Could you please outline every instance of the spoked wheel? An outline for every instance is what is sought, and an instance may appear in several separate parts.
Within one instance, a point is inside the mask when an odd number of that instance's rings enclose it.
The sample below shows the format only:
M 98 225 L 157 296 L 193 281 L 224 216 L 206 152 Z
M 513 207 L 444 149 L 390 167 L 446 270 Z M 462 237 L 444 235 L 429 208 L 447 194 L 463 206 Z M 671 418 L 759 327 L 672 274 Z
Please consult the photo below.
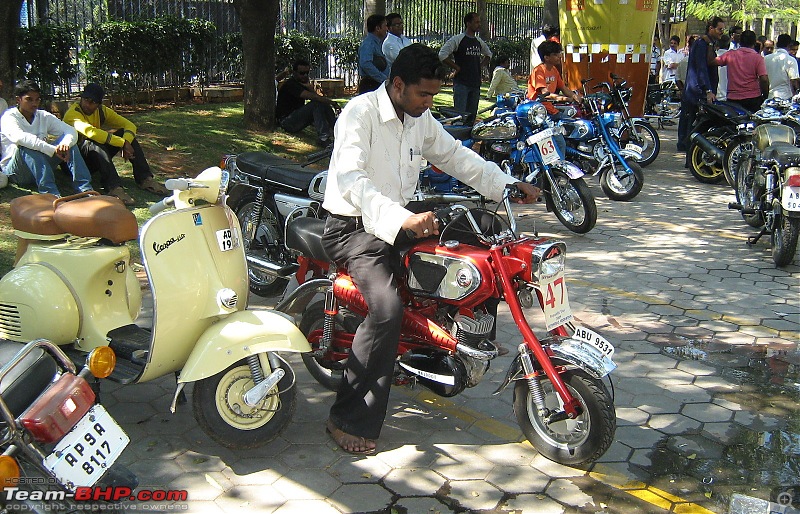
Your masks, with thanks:
M 553 169 L 550 174 L 552 178 L 550 196 L 554 213 L 561 223 L 571 231 L 582 234 L 588 232 L 595 226 L 597 218 L 597 208 L 591 191 L 582 178 L 570 179 L 566 173 Z
M 689 159 L 689 169 L 692 174 L 699 182 L 706 183 L 718 183 L 725 179 L 722 163 L 718 162 L 710 155 L 706 153 L 692 140 L 688 151 Z M 704 137 L 711 143 L 724 151 L 727 145 L 726 140 L 718 135 L 708 134 Z
M 322 385 L 329 390 L 337 391 L 342 383 L 346 359 L 340 360 L 332 360 L 326 357 L 326 353 L 319 354 L 315 353 L 319 349 L 325 320 L 324 301 L 319 301 L 309 306 L 304 312 L 299 328 L 308 340 L 313 352 L 301 354 L 303 361 L 310 374 Z M 335 318 L 334 330 L 353 334 L 361 321 L 359 317 L 344 309 L 340 309 Z M 338 353 L 344 353 L 348 349 L 340 348 L 329 349 Z
M 528 440 L 544 457 L 564 465 L 575 466 L 594 462 L 604 454 L 613 441 L 616 425 L 616 420 L 613 402 L 603 382 L 592 377 L 580 370 L 569 370 L 560 375 L 571 394 L 580 402 L 583 412 L 575 419 L 560 421 L 548 425 L 538 410 L 532 398 L 527 380 L 517 380 L 514 390 L 514 411 L 519 425 Z M 561 411 L 563 407 L 561 400 L 549 379 L 544 375 L 539 379 L 544 395 L 545 405 L 549 412 Z
M 736 175 L 739 166 L 743 159 L 751 155 L 753 151 L 753 145 L 751 136 L 740 136 L 732 140 L 726 147 L 723 165 L 723 171 L 726 181 L 734 190 L 737 188 Z
M 748 210 L 753 209 L 754 213 L 748 214 L 743 211 L 741 214 L 745 222 L 752 227 L 761 227 L 764 223 L 764 217 L 763 213 L 760 209 L 760 195 L 757 191 L 755 183 L 757 171 L 752 157 L 749 157 L 740 163 L 736 176 L 736 195 L 737 201 L 743 208 Z
M 194 387 L 193 406 L 195 417 L 202 429 L 213 439 L 220 444 L 229 448 L 238 449 L 252 448 L 264 445 L 273 439 L 283 430 L 290 420 L 295 409 L 296 399 L 294 372 L 289 364 L 282 360 L 280 367 L 286 373 L 257 405 L 251 406 L 245 402 L 244 396 L 255 384 L 248 360 L 242 359 L 215 375 L 197 382 Z M 266 378 L 272 371 L 265 355 L 259 355 L 261 372 Z
M 247 255 L 278 265 L 282 265 L 286 263 L 279 262 L 283 243 L 282 231 L 275 216 L 267 207 L 263 207 L 260 223 L 257 223 L 257 205 L 255 199 L 251 199 L 236 209 L 236 215 L 240 223 L 242 230 L 244 248 Z M 256 269 L 248 263 L 249 288 L 252 293 L 263 297 L 276 296 L 285 290 L 289 280 Z
M 636 145 L 634 149 L 641 153 L 642 158 L 636 161 L 641 167 L 645 167 L 652 163 L 657 157 L 660 151 L 660 139 L 656 130 L 647 122 L 641 120 L 633 121 L 633 130 L 629 129 L 624 130 L 620 138 L 620 145 L 623 149 L 628 145 Z
M 643 187 L 644 179 L 643 171 L 640 165 L 632 159 L 626 158 L 625 161 L 634 173 L 628 173 L 620 163 L 612 163 L 612 165 L 605 167 L 601 173 L 600 180 L 601 187 L 608 198 L 618 201 L 625 201 L 630 200 L 639 194 Z
M 772 256 L 776 266 L 785 266 L 791 263 L 797 251 L 798 239 L 800 232 L 800 218 L 789 218 L 784 211 L 780 215 L 780 219 L 776 220 L 775 229 L 772 234 Z

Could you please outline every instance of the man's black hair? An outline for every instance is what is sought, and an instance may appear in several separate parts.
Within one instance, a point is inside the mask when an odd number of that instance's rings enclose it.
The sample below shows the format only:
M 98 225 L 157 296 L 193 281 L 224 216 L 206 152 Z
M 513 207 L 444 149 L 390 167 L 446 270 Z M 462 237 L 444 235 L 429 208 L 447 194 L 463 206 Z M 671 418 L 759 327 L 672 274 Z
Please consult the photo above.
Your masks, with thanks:
M 35 92 L 41 94 L 41 90 L 39 86 L 35 81 L 31 80 L 24 80 L 19 82 L 15 85 L 14 92 L 14 97 L 21 97 L 31 92 Z
M 743 31 L 740 37 L 740 46 L 749 48 L 753 48 L 755 44 L 756 40 L 756 35 L 754 31 L 750 30 L 745 30 L 747 31 Z
M 476 12 L 470 12 L 465 15 L 463 19 L 464 25 L 466 25 L 472 22 L 475 18 L 479 16 L 480 15 Z
M 391 26 L 394 22 L 394 20 L 399 18 L 402 19 L 402 16 L 398 13 L 391 13 L 386 15 L 387 26 Z
M 670 37 L 670 41 L 676 41 L 679 45 L 680 43 L 680 38 L 678 35 L 674 35 Z
M 382 22 L 386 20 L 386 16 L 379 14 L 373 14 L 368 17 L 366 23 L 368 32 L 373 33 L 382 23 Z
M 442 80 L 446 77 L 447 69 L 439 59 L 437 52 L 429 47 L 420 43 L 414 43 L 402 49 L 393 63 L 391 69 L 389 80 L 391 83 L 395 77 L 399 77 L 407 85 L 419 84 L 422 79 L 431 79 Z
M 538 46 L 537 50 L 541 60 L 544 62 L 546 56 L 547 56 L 559 53 L 563 51 L 561 44 L 553 41 L 544 41 Z
M 297 58 L 294 62 L 292 67 L 293 71 L 297 71 L 298 67 L 303 66 L 308 66 L 310 69 L 310 63 L 306 60 L 301 58 Z
M 731 37 L 737 32 L 742 32 L 743 30 L 741 26 L 736 25 L 736 26 L 731 27 L 728 32 Z
M 494 67 L 498 66 L 504 62 L 509 61 L 510 59 L 509 55 L 504 53 L 498 53 L 494 58 Z
M 706 34 L 711 28 L 715 28 L 719 23 L 724 23 L 724 21 L 721 17 L 715 16 L 707 23 L 706 28 Z
M 559 29 L 557 26 L 553 26 L 548 24 L 544 24 L 541 28 L 541 32 L 544 37 L 548 39 L 559 33 Z
M 785 33 L 779 35 L 775 43 L 775 48 L 787 48 L 790 46 L 792 39 L 790 35 Z

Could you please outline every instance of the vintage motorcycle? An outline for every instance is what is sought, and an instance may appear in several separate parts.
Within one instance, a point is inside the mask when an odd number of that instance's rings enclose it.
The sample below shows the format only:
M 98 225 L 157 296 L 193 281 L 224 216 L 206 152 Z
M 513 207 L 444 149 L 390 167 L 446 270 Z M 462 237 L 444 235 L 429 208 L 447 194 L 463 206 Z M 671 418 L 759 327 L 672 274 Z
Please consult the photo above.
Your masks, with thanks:
M 748 225 L 762 228 L 757 235 L 748 237 L 747 244 L 753 246 L 764 235 L 770 235 L 772 250 L 772 257 L 776 266 L 784 266 L 791 263 L 797 250 L 798 238 L 800 234 L 800 148 L 794 145 L 797 135 L 791 127 L 777 123 L 766 123 L 758 126 L 753 133 L 753 152 L 742 159 L 736 172 L 737 185 L 736 192 L 737 202 L 729 204 L 729 208 L 739 210 Z
M 496 320 L 482 308 L 485 301 L 493 297 L 506 300 L 523 340 L 497 395 L 514 381 L 514 411 L 520 427 L 533 446 L 547 458 L 566 465 L 579 465 L 596 461 L 611 445 L 616 425 L 613 400 L 603 380 L 614 368 L 612 343 L 587 328 L 573 326 L 564 273 L 566 244 L 514 233 L 511 223 L 492 211 L 455 205 L 437 211 L 440 237 L 414 241 L 404 256 L 405 279 L 398 286 L 406 305 L 397 357 L 396 384 L 421 384 L 441 396 L 450 397 L 478 384 L 497 355 L 497 347 L 487 338 Z M 366 304 L 346 269 L 338 268 L 328 260 L 321 243 L 324 221 L 300 217 L 290 225 L 286 243 L 300 254 L 299 287 L 275 307 L 286 313 L 302 313 L 301 327 L 314 349 L 302 357 L 310 373 L 325 387 L 337 390 L 356 328 L 367 313 Z M 536 305 L 544 316 L 544 338 L 540 340 L 526 320 L 525 310 Z M 522 195 L 515 186 L 509 186 L 510 196 Z M 505 199 L 506 211 L 511 213 L 511 203 Z
M 644 182 L 644 174 L 638 162 L 642 155 L 633 149 L 619 147 L 618 140 L 611 131 L 622 126 L 622 114 L 613 111 L 613 100 L 608 93 L 599 92 L 585 95 L 581 105 L 591 113 L 589 119 L 575 118 L 561 118 L 557 123 L 565 131 L 566 149 L 566 158 L 592 175 L 599 175 L 600 186 L 608 198 L 619 201 L 631 200 L 642 190 Z
M 129 437 L 97 400 L 90 374 L 97 380 L 107 377 L 115 366 L 115 353 L 107 346 L 98 347 L 90 352 L 83 367 L 78 371 L 73 363 L 58 346 L 40 338 L 25 344 L 4 340 L 0 342 L 0 451 L 0 488 L 3 492 L 0 502 L 0 509 L 45 512 L 68 510 L 72 507 L 68 494 L 80 487 L 106 487 L 111 485 L 133 489 L 137 486 L 137 477 L 117 461 L 129 442 Z
M 656 120 L 659 129 L 674 125 L 680 117 L 681 110 L 680 97 L 680 90 L 675 81 L 671 80 L 660 84 L 648 84 L 645 100 L 644 118 L 648 120 Z
M 726 148 L 736 137 L 745 134 L 753 128 L 749 112 L 736 103 L 717 101 L 711 104 L 701 100 L 698 109 L 698 113 L 694 123 L 690 130 L 690 143 L 687 153 L 688 168 L 697 181 L 704 183 L 718 183 L 725 179 L 724 166 Z
M 173 413 L 184 386 L 194 382 L 193 411 L 200 426 L 214 441 L 231 448 L 257 447 L 276 437 L 288 423 L 296 406 L 293 368 L 275 352 L 308 352 L 308 342 L 289 318 L 268 310 L 247 310 L 247 269 L 238 220 L 223 202 L 229 175 L 213 166 L 194 179 L 170 179 L 166 185 L 174 194 L 150 208 L 155 215 L 142 228 L 139 246 L 153 301 L 152 328 L 135 324 L 142 302 L 141 286 L 132 266 L 129 248 L 123 243 L 137 239 L 138 228 L 135 216 L 118 200 L 92 192 L 59 199 L 49 195 L 31 195 L 11 201 L 12 224 L 20 238 L 18 263 L 0 282 L 0 336 L 17 342 L 46 337 L 78 362 L 97 347 L 108 346 L 117 354 L 117 364 L 109 379 L 123 384 L 144 382 L 176 373 L 177 385 L 171 408 Z

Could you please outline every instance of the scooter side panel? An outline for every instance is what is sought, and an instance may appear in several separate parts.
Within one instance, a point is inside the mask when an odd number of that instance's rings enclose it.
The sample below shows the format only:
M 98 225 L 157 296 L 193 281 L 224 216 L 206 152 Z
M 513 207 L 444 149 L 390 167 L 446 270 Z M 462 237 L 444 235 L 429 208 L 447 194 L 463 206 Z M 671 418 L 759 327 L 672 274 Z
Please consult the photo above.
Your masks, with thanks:
M 209 377 L 225 369 L 232 364 L 251 355 L 274 351 L 310 352 L 311 348 L 307 340 L 300 330 L 286 317 L 275 312 L 246 310 L 235 313 L 209 327 L 201 336 L 180 374 L 179 383 L 192 382 Z
M 147 366 L 139 381 L 143 382 L 182 368 L 201 336 L 209 326 L 220 318 L 245 308 L 248 292 L 246 264 L 239 225 L 226 215 L 228 208 L 217 205 L 205 205 L 200 207 L 187 208 L 164 212 L 151 219 L 142 229 L 141 242 L 142 256 L 152 289 L 154 305 L 153 328 L 153 341 Z M 238 298 L 235 305 L 225 306 L 217 295 L 224 289 L 232 290 Z M 220 231 L 229 231 L 231 245 L 224 247 L 217 238 Z

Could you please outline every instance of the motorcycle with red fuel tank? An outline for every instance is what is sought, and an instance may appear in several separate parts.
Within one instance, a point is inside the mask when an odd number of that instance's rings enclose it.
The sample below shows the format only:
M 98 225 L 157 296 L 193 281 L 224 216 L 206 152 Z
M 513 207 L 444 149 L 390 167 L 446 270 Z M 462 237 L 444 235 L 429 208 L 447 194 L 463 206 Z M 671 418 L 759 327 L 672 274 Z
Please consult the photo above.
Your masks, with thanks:
M 438 238 L 414 239 L 402 258 L 405 275 L 397 286 L 405 303 L 395 374 L 395 385 L 419 383 L 441 396 L 452 397 L 479 383 L 498 354 L 496 345 L 488 338 L 496 319 L 485 310 L 485 302 L 493 298 L 505 300 L 523 339 L 503 381 L 494 394 L 499 394 L 513 381 L 514 409 L 518 424 L 531 444 L 546 458 L 569 466 L 595 462 L 612 444 L 616 426 L 613 398 L 606 386 L 609 373 L 615 369 L 613 344 L 587 328 L 573 326 L 564 273 L 566 244 L 516 233 L 509 197 L 525 196 L 512 185 L 504 202 L 510 222 L 495 211 L 452 205 L 436 211 L 440 232 Z M 290 314 L 302 313 L 301 328 L 313 350 L 303 355 L 304 364 L 318 382 L 335 391 L 341 381 L 356 328 L 367 313 L 367 305 L 347 271 L 330 262 L 320 241 L 325 221 L 305 216 L 292 221 L 287 232 L 287 247 L 298 254 L 298 286 L 275 309 Z M 525 310 L 535 306 L 542 310 L 545 334 L 539 339 L 527 321 Z

